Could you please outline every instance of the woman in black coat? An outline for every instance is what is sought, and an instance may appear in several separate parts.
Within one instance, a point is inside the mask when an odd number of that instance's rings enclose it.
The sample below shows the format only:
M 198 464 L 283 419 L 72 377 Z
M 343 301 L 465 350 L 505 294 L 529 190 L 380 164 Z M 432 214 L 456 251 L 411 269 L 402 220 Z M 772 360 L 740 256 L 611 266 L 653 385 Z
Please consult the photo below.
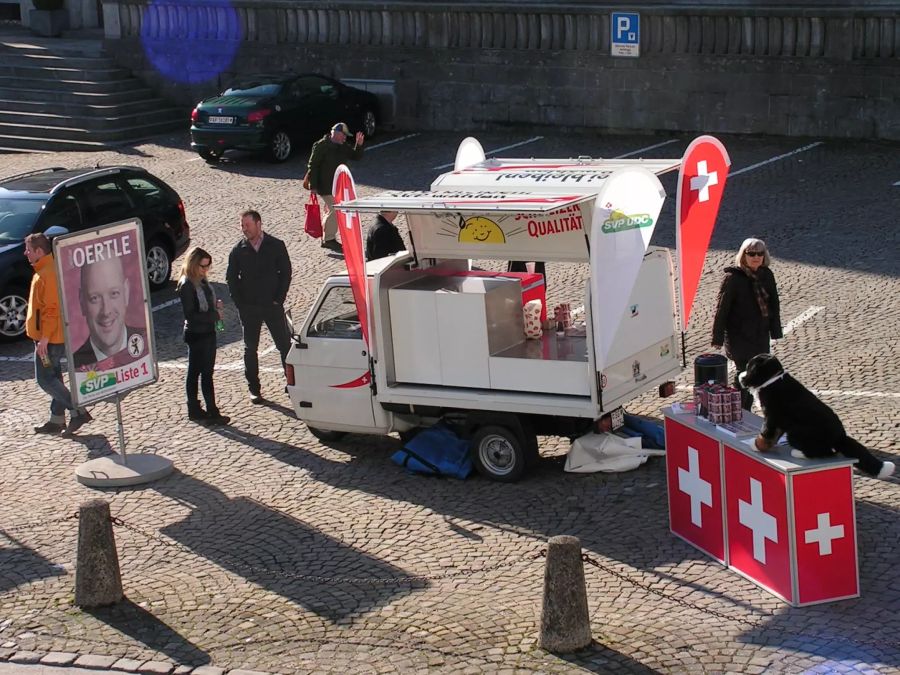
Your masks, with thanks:
M 725 275 L 718 295 L 717 308 L 713 324 L 712 343 L 713 348 L 720 348 L 724 345 L 726 354 L 735 364 L 738 373 L 745 370 L 747 363 L 754 355 L 770 352 L 770 338 L 779 340 L 782 336 L 779 298 L 774 275 L 770 268 L 770 257 L 764 242 L 760 239 L 748 238 L 742 244 L 735 258 L 735 266 L 725 268 Z M 742 389 L 742 405 L 744 409 L 750 410 L 753 399 L 749 391 Z M 735 376 L 734 385 L 740 389 L 740 384 Z
M 184 339 L 188 349 L 188 364 L 185 383 L 188 414 L 190 420 L 212 424 L 228 424 L 230 417 L 221 414 L 216 404 L 213 377 L 217 345 L 216 331 L 218 322 L 222 317 L 222 301 L 217 299 L 214 290 L 207 280 L 212 261 L 211 255 L 199 247 L 193 247 L 185 257 L 181 277 L 176 288 L 185 317 L 184 328 Z M 203 409 L 198 399 L 198 378 L 207 409 Z

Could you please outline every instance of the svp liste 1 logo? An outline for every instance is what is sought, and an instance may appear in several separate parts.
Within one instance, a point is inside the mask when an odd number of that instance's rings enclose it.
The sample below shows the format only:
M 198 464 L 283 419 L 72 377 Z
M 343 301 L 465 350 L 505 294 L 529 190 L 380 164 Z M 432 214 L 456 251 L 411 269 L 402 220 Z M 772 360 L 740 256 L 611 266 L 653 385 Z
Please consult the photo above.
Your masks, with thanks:
M 96 393 L 116 384 L 117 380 L 115 374 L 112 372 L 97 373 L 96 371 L 92 371 L 87 374 L 86 379 L 82 382 L 79 388 L 80 393 L 85 396 Z

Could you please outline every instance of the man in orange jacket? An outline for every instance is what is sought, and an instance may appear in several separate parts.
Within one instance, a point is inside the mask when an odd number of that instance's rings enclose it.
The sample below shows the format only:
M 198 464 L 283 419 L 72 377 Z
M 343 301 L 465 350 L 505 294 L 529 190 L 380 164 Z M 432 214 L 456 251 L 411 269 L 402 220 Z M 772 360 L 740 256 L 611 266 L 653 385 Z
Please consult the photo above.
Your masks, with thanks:
M 50 419 L 42 425 L 34 427 L 35 433 L 44 434 L 73 433 L 93 418 L 85 408 L 73 408 L 71 395 L 62 378 L 61 360 L 65 355 L 64 337 L 59 304 L 58 282 L 49 240 L 44 234 L 32 234 L 25 238 L 25 255 L 35 271 L 31 283 L 25 333 L 35 342 L 35 374 L 37 385 L 51 397 Z M 65 425 L 65 409 L 71 410 L 69 426 Z

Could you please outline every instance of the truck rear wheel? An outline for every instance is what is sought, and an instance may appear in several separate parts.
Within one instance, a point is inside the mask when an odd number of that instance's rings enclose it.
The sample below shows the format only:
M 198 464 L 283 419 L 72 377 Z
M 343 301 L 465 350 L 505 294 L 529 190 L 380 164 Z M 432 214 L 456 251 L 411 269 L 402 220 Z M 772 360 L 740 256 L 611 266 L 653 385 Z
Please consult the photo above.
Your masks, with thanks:
M 322 441 L 329 442 L 338 441 L 344 438 L 348 432 L 327 430 L 320 429 L 307 425 L 308 430 L 313 436 Z
M 486 425 L 477 429 L 472 438 L 472 446 L 473 460 L 478 471 L 486 477 L 499 482 L 515 482 L 524 474 L 528 461 L 528 453 L 522 441 L 516 433 L 505 427 L 493 425 Z

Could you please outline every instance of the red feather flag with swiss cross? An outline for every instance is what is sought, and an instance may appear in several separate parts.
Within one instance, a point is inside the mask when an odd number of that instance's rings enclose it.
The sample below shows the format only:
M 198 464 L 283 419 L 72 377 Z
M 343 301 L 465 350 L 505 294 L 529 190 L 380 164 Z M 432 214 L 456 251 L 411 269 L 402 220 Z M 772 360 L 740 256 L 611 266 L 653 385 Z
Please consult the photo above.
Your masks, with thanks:
M 692 306 L 695 297 L 709 244 L 719 210 L 731 162 L 723 143 L 711 136 L 703 135 L 691 142 L 684 154 L 679 174 L 676 209 L 676 254 L 679 271 L 679 289 L 681 324 L 681 332 L 687 332 Z

